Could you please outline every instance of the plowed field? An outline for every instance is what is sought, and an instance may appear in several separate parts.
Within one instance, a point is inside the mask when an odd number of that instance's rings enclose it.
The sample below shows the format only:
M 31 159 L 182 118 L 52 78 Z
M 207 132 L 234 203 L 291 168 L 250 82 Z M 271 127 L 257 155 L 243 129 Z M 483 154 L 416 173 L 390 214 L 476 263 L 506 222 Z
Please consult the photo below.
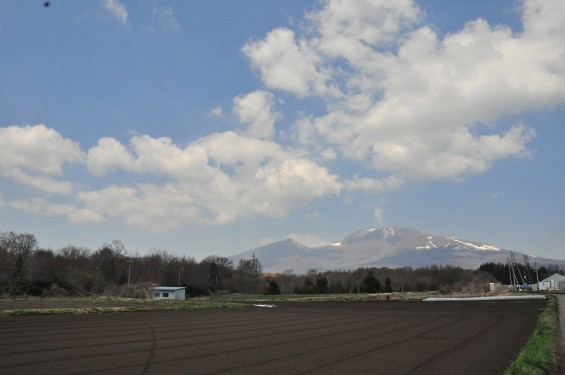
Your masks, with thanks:
M 87 374 L 96 373 L 119 374 L 442 374 L 501 374 L 532 332 L 539 310 L 545 305 L 545 301 L 515 302 L 339 302 L 281 303 L 274 308 L 248 307 L 240 309 L 76 315 L 0 317 L 0 374 Z

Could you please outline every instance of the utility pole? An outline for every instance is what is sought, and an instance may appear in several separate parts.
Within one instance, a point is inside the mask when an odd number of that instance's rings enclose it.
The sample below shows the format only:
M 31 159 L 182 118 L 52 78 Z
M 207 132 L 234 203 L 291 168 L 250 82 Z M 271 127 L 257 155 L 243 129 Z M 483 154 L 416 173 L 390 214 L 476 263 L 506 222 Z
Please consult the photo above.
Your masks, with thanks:
M 514 280 L 512 276 L 512 271 L 511 267 L 510 258 L 508 258 L 508 263 L 507 261 L 509 273 L 509 279 L 511 286 L 512 284 L 512 289 L 514 289 Z
M 522 287 L 526 282 L 527 278 L 525 278 L 522 274 L 520 270 L 520 267 L 516 261 L 515 257 L 512 251 L 510 253 L 510 257 L 508 260 L 509 270 L 509 274 L 511 279 L 512 287 L 516 290 Z M 516 272 L 518 274 L 519 278 L 516 276 Z
M 131 268 L 131 264 L 133 261 L 134 260 L 129 260 L 127 261 L 128 265 L 128 287 L 130 284 Z
M 182 285 L 181 284 L 180 281 L 181 283 L 181 271 L 184 271 L 184 267 L 180 267 L 179 269 L 178 278 L 178 286 Z

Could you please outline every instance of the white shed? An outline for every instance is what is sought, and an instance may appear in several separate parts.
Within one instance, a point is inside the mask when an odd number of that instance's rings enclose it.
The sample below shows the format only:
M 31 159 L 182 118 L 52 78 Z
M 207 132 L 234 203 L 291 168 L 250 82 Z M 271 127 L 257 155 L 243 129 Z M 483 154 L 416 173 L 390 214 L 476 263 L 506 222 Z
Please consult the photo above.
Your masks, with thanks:
M 175 287 L 161 286 L 157 286 L 152 288 L 154 299 L 173 300 L 186 300 L 186 287 Z
M 563 276 L 557 273 L 554 274 L 539 282 L 540 290 L 553 291 L 565 291 L 565 276 Z

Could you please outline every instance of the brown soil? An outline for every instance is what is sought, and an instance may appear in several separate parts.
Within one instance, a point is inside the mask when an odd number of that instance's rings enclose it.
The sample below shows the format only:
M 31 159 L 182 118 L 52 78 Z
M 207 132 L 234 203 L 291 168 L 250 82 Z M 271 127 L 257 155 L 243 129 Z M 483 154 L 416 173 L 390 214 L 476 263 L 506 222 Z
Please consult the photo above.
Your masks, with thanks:
M 95 373 L 118 374 L 433 374 L 501 374 L 525 342 L 532 331 L 544 301 L 516 302 L 417 302 L 384 301 L 348 302 L 278 303 L 276 308 L 247 307 L 243 309 L 77 315 L 0 317 L 0 374 L 82 374 Z
M 130 300 L 116 300 L 99 298 L 90 300 L 77 298 L 15 298 L 13 299 L 0 299 L 0 310 L 34 309 L 45 309 L 68 308 L 101 307 L 109 307 L 134 306 L 143 305 L 144 301 L 142 299 L 138 302 L 132 299 Z

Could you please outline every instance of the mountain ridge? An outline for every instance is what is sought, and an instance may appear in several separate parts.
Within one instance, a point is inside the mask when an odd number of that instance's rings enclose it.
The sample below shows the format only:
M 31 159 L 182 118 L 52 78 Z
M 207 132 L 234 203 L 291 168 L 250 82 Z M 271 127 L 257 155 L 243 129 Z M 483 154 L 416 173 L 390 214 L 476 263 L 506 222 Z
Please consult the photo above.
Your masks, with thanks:
M 248 259 L 254 254 L 260 261 L 265 272 L 274 273 L 292 270 L 296 273 L 304 273 L 312 268 L 318 271 L 335 270 L 349 270 L 364 267 L 387 267 L 391 268 L 408 267 L 416 268 L 434 265 L 451 265 L 474 270 L 484 263 L 491 262 L 506 263 L 512 251 L 492 245 L 451 236 L 436 235 L 408 227 L 384 227 L 360 229 L 349 234 L 339 241 L 324 246 L 310 247 L 292 239 L 279 241 L 228 257 L 237 265 L 240 259 Z M 532 262 L 542 265 L 556 264 L 565 265 L 565 260 L 529 256 Z M 514 251 L 515 256 L 521 257 L 525 254 Z

